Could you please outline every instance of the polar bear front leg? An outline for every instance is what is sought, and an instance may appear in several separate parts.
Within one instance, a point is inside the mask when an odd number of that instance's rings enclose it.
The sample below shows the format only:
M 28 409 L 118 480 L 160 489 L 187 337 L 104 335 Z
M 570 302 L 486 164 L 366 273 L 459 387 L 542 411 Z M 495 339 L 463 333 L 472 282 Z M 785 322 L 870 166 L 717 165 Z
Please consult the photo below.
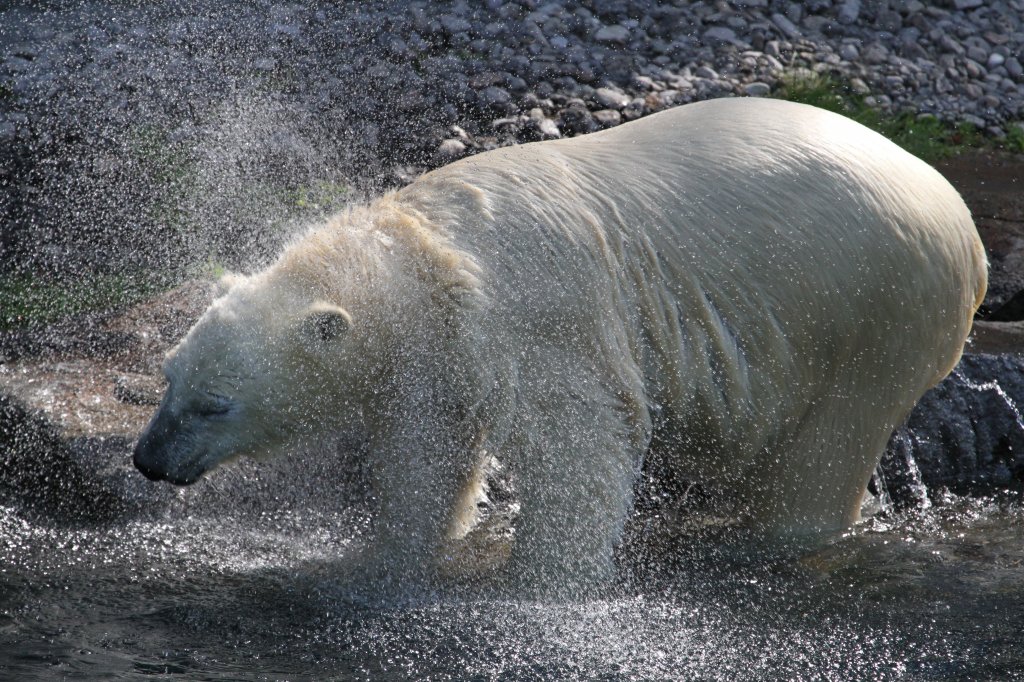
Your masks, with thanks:
M 472 442 L 467 442 L 457 433 L 436 424 L 425 423 L 421 417 L 373 440 L 372 481 L 379 505 L 375 528 L 375 545 L 372 550 L 376 578 L 392 582 L 422 582 L 435 576 L 444 558 L 445 547 L 450 537 L 454 520 L 464 515 L 465 491 L 477 474 L 478 455 L 474 450 Z
M 512 584 L 547 594 L 580 595 L 580 591 L 603 585 L 614 577 L 613 551 L 620 538 L 625 521 L 632 507 L 632 484 L 640 457 L 631 418 L 619 395 L 596 387 L 596 382 L 583 381 L 576 385 L 550 385 L 521 404 L 516 428 L 506 445 L 504 458 L 511 462 L 521 509 L 507 575 Z

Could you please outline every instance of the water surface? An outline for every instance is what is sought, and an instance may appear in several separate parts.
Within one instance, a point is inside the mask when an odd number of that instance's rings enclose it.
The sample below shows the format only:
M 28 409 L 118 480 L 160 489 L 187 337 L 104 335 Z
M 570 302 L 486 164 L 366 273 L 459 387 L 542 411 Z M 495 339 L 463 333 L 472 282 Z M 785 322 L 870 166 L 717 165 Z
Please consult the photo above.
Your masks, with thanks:
M 0 507 L 0 677 L 20 680 L 126 678 L 153 675 L 163 679 L 382 679 L 495 680 L 588 679 L 621 680 L 915 679 L 926 680 L 1024 678 L 1024 506 L 1020 492 L 972 498 L 933 494 L 936 504 L 926 512 L 876 517 L 820 549 L 769 554 L 754 552 L 729 529 L 669 538 L 640 524 L 622 559 L 623 580 L 602 598 L 555 603 L 452 587 L 393 604 L 368 603 L 344 586 L 345 559 L 363 540 L 366 516 L 332 500 L 322 476 L 290 491 L 274 489 L 281 482 L 248 465 L 176 493 L 151 511 L 112 521 L 62 521 L 11 502 Z

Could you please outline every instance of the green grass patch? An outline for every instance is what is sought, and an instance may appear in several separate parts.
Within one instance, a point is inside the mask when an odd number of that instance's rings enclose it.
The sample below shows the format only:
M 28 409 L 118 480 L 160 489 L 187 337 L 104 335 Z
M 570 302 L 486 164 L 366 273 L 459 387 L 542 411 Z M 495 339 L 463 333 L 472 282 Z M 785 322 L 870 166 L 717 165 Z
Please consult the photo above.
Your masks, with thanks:
M 1024 122 L 1017 122 L 1010 125 L 1006 139 L 1003 146 L 1009 151 L 1016 153 L 1024 153 Z
M 888 114 L 868 105 L 865 95 L 857 94 L 848 84 L 816 74 L 798 73 L 782 79 L 782 84 L 774 96 L 786 100 L 808 104 L 842 114 L 880 133 L 919 158 L 932 162 L 961 153 L 970 148 L 997 146 L 969 123 L 954 125 L 927 114 L 917 115 L 912 113 Z M 1020 131 L 1012 144 L 1024 143 L 1024 129 Z
M 289 206 L 305 211 L 328 212 L 337 210 L 344 206 L 348 198 L 350 189 L 347 185 L 329 182 L 318 182 L 311 185 L 300 186 L 287 192 L 287 202 Z
M 74 278 L 68 277 L 57 279 L 41 276 L 15 274 L 0 277 L 0 330 L 10 330 L 42 326 L 79 314 L 116 309 L 138 302 L 165 288 L 166 284 L 149 275 L 95 275 Z

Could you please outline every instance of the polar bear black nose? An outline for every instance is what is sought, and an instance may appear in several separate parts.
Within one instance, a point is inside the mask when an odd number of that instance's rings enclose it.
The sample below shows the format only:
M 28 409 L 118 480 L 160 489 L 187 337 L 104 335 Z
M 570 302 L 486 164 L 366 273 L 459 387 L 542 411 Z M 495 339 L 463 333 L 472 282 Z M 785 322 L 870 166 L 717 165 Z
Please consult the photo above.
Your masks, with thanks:
M 145 476 L 150 480 L 158 481 L 163 479 L 162 474 L 148 467 L 140 461 L 137 452 L 133 459 L 133 465 Z

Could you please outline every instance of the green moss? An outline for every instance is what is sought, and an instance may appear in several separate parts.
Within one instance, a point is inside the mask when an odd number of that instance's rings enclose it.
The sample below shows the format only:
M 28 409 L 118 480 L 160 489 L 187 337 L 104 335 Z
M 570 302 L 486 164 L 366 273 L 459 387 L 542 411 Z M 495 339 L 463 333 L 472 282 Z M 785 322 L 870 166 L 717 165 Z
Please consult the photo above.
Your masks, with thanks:
M 329 182 L 319 182 L 311 185 L 297 187 L 287 192 L 287 202 L 290 206 L 305 211 L 329 212 L 337 209 L 344 205 L 348 197 L 350 189 L 347 185 Z
M 88 277 L 55 279 L 41 276 L 19 274 L 0 276 L 0 330 L 37 327 L 79 314 L 119 308 L 139 301 L 164 288 L 165 284 L 152 274 L 120 275 L 93 275 Z
M 990 142 L 971 124 L 963 123 L 955 125 L 942 121 L 931 115 L 916 115 L 912 113 L 888 114 L 870 106 L 863 95 L 857 94 L 848 83 L 807 72 L 798 72 L 782 79 L 782 84 L 775 94 L 779 98 L 812 105 L 842 114 L 880 133 L 919 158 L 932 162 L 961 153 L 968 148 L 988 146 Z
M 1003 142 L 1002 146 L 1008 151 L 1015 153 L 1024 153 L 1024 122 L 1018 122 L 1010 124 L 1007 136 Z

